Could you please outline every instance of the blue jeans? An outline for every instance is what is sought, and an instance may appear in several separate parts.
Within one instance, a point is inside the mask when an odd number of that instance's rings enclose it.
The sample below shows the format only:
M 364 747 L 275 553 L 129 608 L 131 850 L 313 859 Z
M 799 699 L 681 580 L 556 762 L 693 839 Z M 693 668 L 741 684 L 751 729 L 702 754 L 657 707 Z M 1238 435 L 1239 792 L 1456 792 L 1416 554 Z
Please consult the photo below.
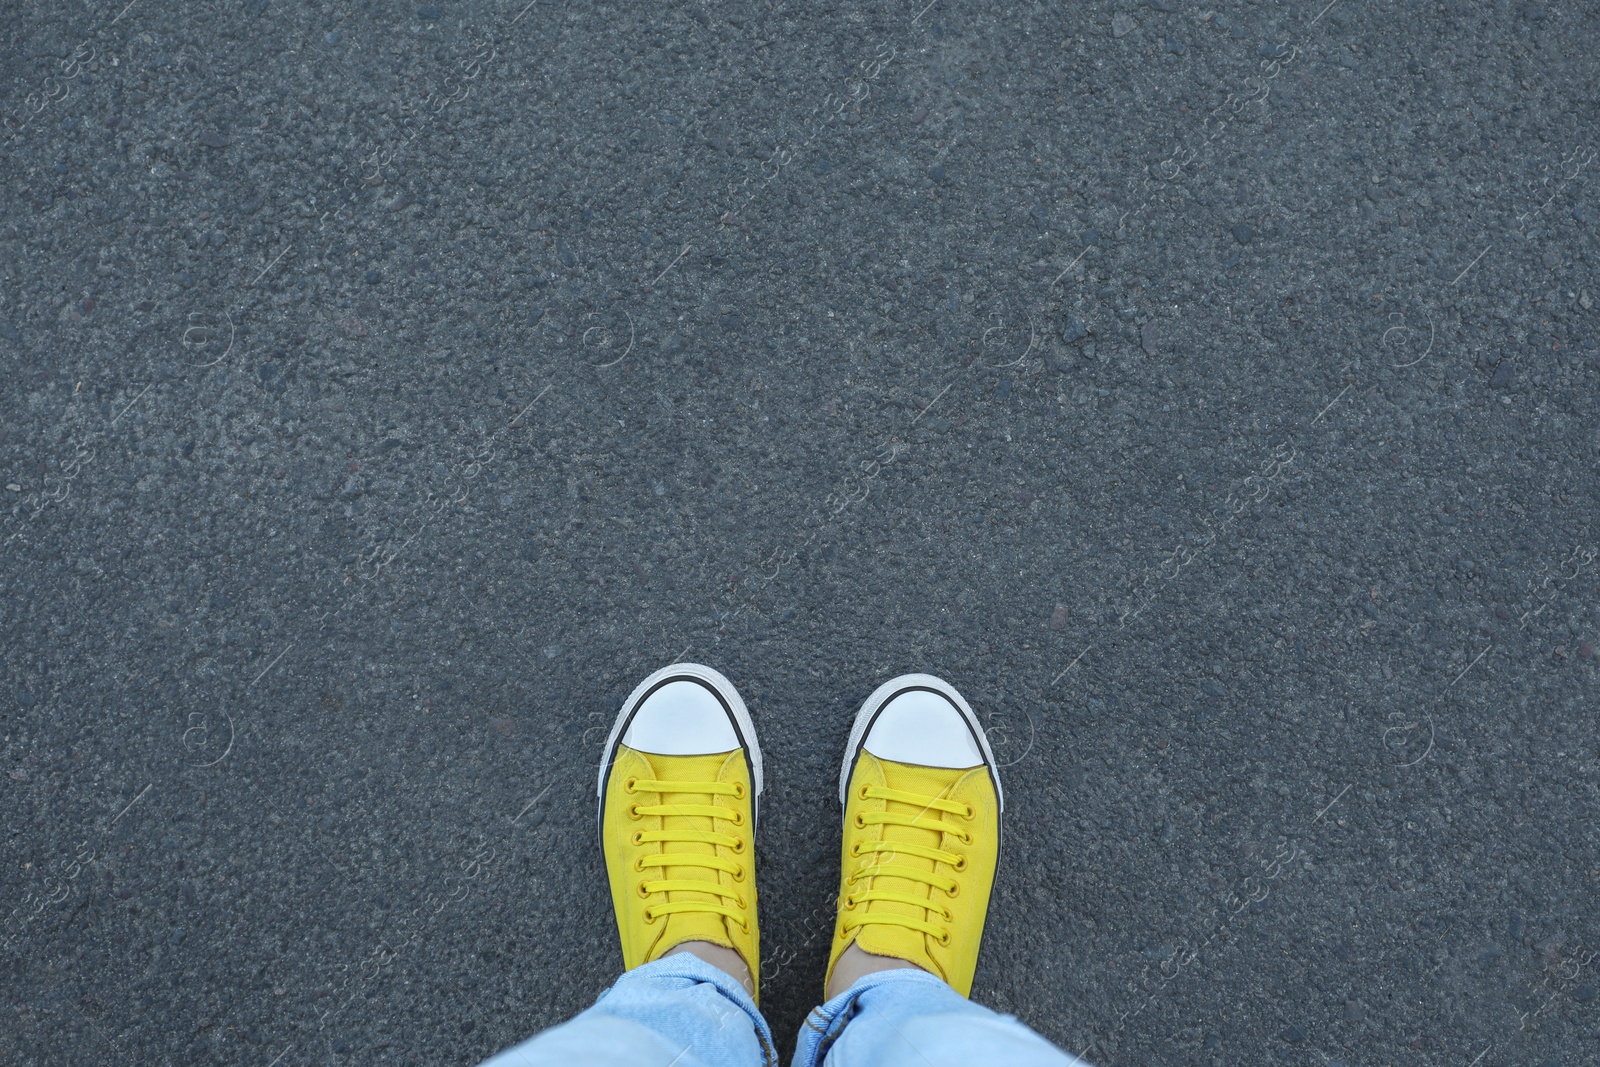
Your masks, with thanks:
M 689 954 L 680 952 L 628 971 L 585 1012 L 485 1061 L 486 1067 L 770 1067 L 779 1062 L 768 1025 L 743 987 L 728 974 Z M 1060 1051 L 1012 1017 L 1003 1016 L 968 1000 L 935 976 L 919 970 L 899 969 L 871 973 L 807 1016 L 794 1057 L 793 1067 L 872 1065 L 876 1067 L 1090 1067 L 1086 1062 Z

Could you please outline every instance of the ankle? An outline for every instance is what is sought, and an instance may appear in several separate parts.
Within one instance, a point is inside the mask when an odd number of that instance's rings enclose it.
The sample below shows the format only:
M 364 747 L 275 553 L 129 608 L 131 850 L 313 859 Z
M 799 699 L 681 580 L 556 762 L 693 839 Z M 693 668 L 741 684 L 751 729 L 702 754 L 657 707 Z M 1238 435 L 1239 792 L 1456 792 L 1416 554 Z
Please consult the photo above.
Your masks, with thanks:
M 754 997 L 754 983 L 748 966 L 737 951 L 705 941 L 686 941 L 665 952 L 663 957 L 682 952 L 690 954 L 727 973 L 739 981 L 748 994 Z
M 825 1000 L 830 1000 L 844 991 L 865 975 L 890 969 L 924 969 L 911 962 L 897 957 L 884 956 L 868 953 L 852 943 L 839 957 L 825 990 Z

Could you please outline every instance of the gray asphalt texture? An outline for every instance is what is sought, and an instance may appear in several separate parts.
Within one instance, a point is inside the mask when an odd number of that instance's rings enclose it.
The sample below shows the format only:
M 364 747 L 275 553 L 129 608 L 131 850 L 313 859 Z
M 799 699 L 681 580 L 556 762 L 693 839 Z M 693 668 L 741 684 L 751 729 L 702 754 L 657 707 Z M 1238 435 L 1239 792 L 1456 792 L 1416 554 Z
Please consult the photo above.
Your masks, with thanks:
M 693 658 L 732 677 L 756 718 L 768 770 L 758 847 L 764 998 L 784 1053 L 821 990 L 837 874 L 837 762 L 859 701 L 893 673 L 934 671 L 967 694 L 1005 763 L 1005 847 L 973 996 L 1099 1064 L 1576 1065 L 1600 1060 L 1596 684 L 1600 635 L 1600 278 L 1596 272 L 1600 12 L 1588 2 L 1184 2 L 632 5 L 118 0 L 8 5 L 0 89 L 3 630 L 0 1064 L 471 1064 L 587 1007 L 622 967 L 595 837 L 594 766 L 620 700 L 653 668 Z

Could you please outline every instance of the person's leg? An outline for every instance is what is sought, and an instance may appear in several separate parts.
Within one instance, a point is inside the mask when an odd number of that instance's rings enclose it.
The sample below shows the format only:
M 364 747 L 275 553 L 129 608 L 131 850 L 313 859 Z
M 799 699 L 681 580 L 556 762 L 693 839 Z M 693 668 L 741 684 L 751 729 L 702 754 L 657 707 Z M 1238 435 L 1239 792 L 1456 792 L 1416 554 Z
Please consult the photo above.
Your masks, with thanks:
M 662 1067 L 765 1067 L 776 1061 L 771 1033 L 747 991 L 733 976 L 687 952 L 671 954 L 628 971 L 590 1008 L 569 1021 L 541 1033 L 485 1062 L 481 1067 Z
M 1079 1062 L 1015 1020 L 969 1001 L 998 856 L 1003 798 L 993 755 L 976 715 L 954 687 L 931 675 L 913 674 L 880 685 L 858 712 L 841 771 L 840 798 L 845 814 L 838 921 L 824 985 L 827 1002 L 808 1017 L 797 1044 L 794 1067 L 867 1062 L 898 1067 L 980 1067 L 987 1064 L 1063 1067 Z
M 627 972 L 586 1012 L 492 1058 L 484 1067 L 531 1067 L 536 1064 L 758 1067 L 776 1062 L 769 1028 L 757 1010 L 759 963 L 753 837 L 762 779 L 761 755 L 747 711 L 730 681 L 709 667 L 685 663 L 658 670 L 642 682 L 623 705 L 605 747 L 598 783 L 601 842 Z
M 865 975 L 842 993 L 811 1012 L 801 1030 L 793 1063 L 794 1067 L 813 1067 L 868 1063 L 884 1067 L 1086 1067 L 1087 1062 L 1067 1054 L 1011 1016 L 999 1014 L 964 997 L 944 981 L 920 969 L 887 969 Z

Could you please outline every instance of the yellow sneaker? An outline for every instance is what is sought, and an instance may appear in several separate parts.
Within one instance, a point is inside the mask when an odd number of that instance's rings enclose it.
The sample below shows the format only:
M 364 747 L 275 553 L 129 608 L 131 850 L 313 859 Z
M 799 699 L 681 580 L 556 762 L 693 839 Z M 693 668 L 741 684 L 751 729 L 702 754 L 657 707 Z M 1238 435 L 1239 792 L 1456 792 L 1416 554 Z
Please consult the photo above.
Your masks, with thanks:
M 626 968 L 655 960 L 685 941 L 705 941 L 738 951 L 756 982 L 760 971 L 753 838 L 762 777 L 761 756 L 750 717 L 734 686 L 721 673 L 699 664 L 679 663 L 652 673 L 628 696 L 606 743 L 598 780 L 601 841 Z
M 824 989 L 841 955 L 853 943 L 866 952 L 905 960 L 941 978 L 964 996 L 970 993 L 998 857 L 1003 799 L 991 749 L 971 707 L 951 685 L 929 674 L 907 674 L 883 684 L 870 696 L 857 715 L 841 773 L 840 796 L 845 815 L 837 923 Z

